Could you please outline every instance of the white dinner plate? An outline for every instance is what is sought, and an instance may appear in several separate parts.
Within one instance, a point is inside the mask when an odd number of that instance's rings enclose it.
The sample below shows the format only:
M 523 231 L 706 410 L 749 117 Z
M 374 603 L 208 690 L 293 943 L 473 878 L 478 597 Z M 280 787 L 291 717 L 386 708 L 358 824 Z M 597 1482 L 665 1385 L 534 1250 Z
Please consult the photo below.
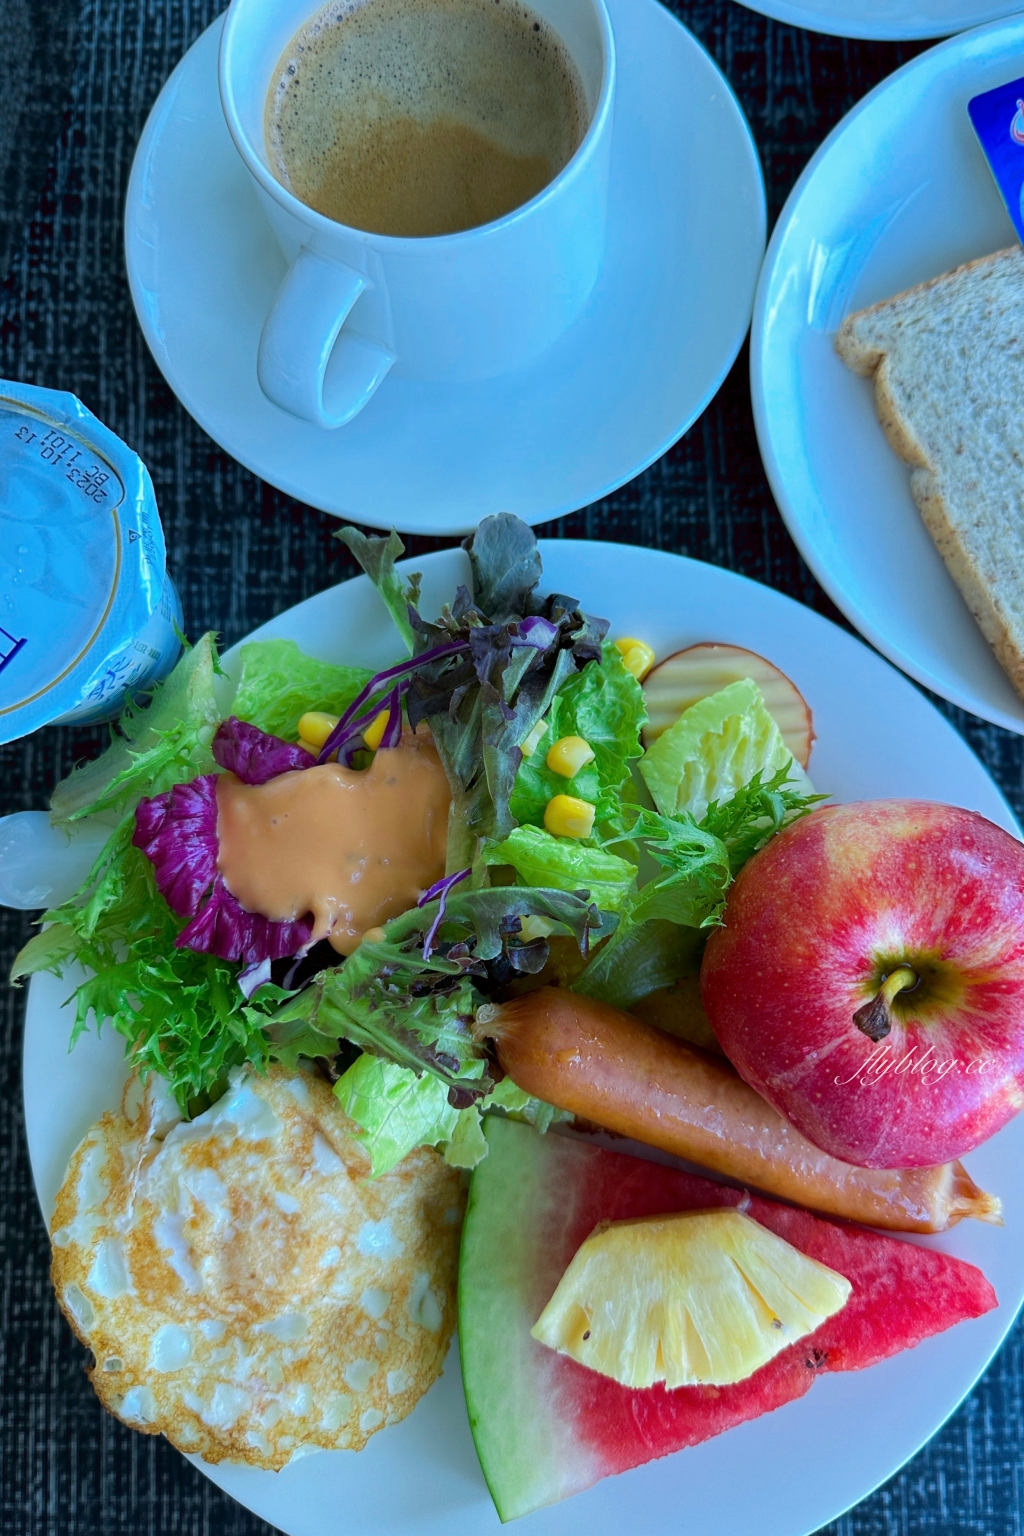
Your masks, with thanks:
M 772 490 L 793 538 L 818 580 L 851 622 L 884 654 L 929 689 L 991 722 L 1024 734 L 1024 708 L 987 644 L 924 527 L 910 491 L 909 469 L 890 449 L 875 414 L 873 382 L 854 375 L 835 354 L 834 338 L 844 316 L 976 257 L 1014 243 L 1016 237 L 967 115 L 969 98 L 1024 73 L 1024 15 L 963 34 L 919 56 L 878 86 L 833 130 L 798 180 L 774 231 L 760 280 L 752 332 L 751 385 L 758 439 Z
M 440 536 L 467 532 L 487 513 L 508 509 L 534 524 L 599 500 L 649 466 L 695 421 L 719 389 L 746 335 L 765 241 L 766 213 L 761 167 L 748 125 L 727 80 L 691 34 L 654 0 L 607 0 L 618 53 L 606 254 L 594 292 L 575 324 L 531 365 L 473 386 L 424 383 L 391 375 L 352 423 L 330 432 L 301 421 L 268 402 L 257 384 L 256 359 L 261 330 L 286 266 L 224 121 L 217 86 L 218 19 L 175 69 L 152 110 L 136 153 L 126 204 L 126 258 L 132 297 L 147 343 L 173 391 L 211 437 L 261 478 L 316 508 L 366 524 Z
M 741 0 L 747 7 L 775 19 L 822 33 L 854 38 L 893 40 L 943 37 L 1011 14 L 1021 9 L 1016 0 Z
M 604 1481 L 581 1495 L 515 1523 L 520 1536 L 619 1536 L 634 1528 L 649 1536 L 803 1536 L 832 1520 L 889 1476 L 929 1438 L 974 1384 L 1009 1328 L 1024 1292 L 1024 1115 L 968 1157 L 971 1174 L 1005 1201 L 1005 1228 L 964 1221 L 947 1235 L 923 1241 L 978 1264 L 996 1287 L 1000 1307 L 866 1371 L 823 1376 L 804 1398 L 692 1449 Z M 817 785 L 841 798 L 917 796 L 970 806 L 1016 834 L 1014 818 L 994 783 L 953 728 L 904 678 L 854 638 L 804 607 L 744 578 L 691 560 L 639 548 L 573 541 L 543 541 L 544 587 L 578 595 L 587 610 L 610 618 L 613 632 L 645 637 L 661 655 L 700 639 L 738 643 L 768 655 L 791 676 L 811 704 L 818 736 L 809 768 Z M 454 1346 L 444 1376 L 403 1423 L 376 1434 L 362 1453 L 325 1452 L 301 1460 L 278 1474 L 242 1467 L 197 1465 L 222 1488 L 291 1536 L 481 1536 L 499 1526 L 474 1455 Z M 66 1056 L 69 1016 L 59 1010 L 69 984 L 41 975 L 32 980 L 25 1036 L 24 1085 L 28 1142 L 39 1198 L 48 1218 L 68 1157 L 91 1123 L 117 1100 L 124 1073 L 118 1037 L 88 1035 Z M 256 637 L 287 636 L 321 659 L 382 667 L 397 654 L 393 631 L 377 595 L 363 576 L 319 594 L 256 631 Z M 464 553 L 449 549 L 423 558 L 425 611 L 436 611 L 468 574 Z

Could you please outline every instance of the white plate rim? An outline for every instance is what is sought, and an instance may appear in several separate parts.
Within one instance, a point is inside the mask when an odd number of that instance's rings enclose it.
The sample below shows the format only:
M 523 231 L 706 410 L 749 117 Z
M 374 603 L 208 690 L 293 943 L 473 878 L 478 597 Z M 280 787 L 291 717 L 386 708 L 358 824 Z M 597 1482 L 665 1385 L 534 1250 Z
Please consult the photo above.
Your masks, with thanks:
M 170 356 L 162 330 L 149 314 L 136 249 L 137 217 L 155 141 L 163 130 L 172 88 L 194 61 L 190 57 L 208 34 L 223 28 L 223 16 L 216 18 L 184 54 L 162 87 L 147 117 L 133 159 L 125 201 L 124 255 L 133 307 L 148 348 L 170 389 L 204 432 L 254 474 L 283 492 L 332 516 L 348 518 L 373 527 L 390 528 L 394 519 L 374 514 L 373 508 L 327 505 L 295 476 L 275 469 L 244 444 L 223 444 L 214 414 L 197 402 L 188 378 Z M 701 417 L 720 390 L 738 356 L 749 330 L 759 265 L 755 261 L 749 300 L 738 307 L 728 342 L 723 345 L 718 368 L 679 426 L 674 425 L 639 459 L 587 488 L 584 495 L 574 491 L 554 506 L 515 510 L 530 524 L 554 520 L 607 497 L 645 471 L 683 436 Z M 628 23 L 638 7 L 649 6 L 678 28 L 717 78 L 717 88 L 731 107 L 737 133 L 747 157 L 757 204 L 752 246 L 762 257 L 767 233 L 767 199 L 764 173 L 753 132 L 734 89 L 711 54 L 679 19 L 657 0 L 627 0 L 612 17 L 616 28 Z M 468 533 L 475 523 L 426 517 L 402 521 L 401 530 L 430 536 L 450 536 Z M 627 68 L 620 56 L 619 75 Z
M 643 565 L 648 561 L 659 563 L 664 570 L 679 571 L 683 566 L 689 579 L 719 587 L 722 594 L 722 630 L 729 628 L 730 614 L 735 615 L 734 622 L 742 626 L 744 610 L 756 599 L 779 615 L 785 612 L 794 620 L 804 634 L 809 630 L 823 637 L 829 633 L 833 643 L 851 657 L 857 652 L 862 663 L 871 670 L 882 687 L 884 679 L 904 697 L 912 696 L 923 717 L 929 719 L 952 753 L 984 789 L 991 812 L 1001 823 L 1019 834 L 1019 828 L 1012 812 L 997 787 L 951 724 L 898 673 L 880 658 L 869 651 L 860 641 L 812 610 L 806 608 L 785 595 L 737 574 L 684 557 L 636 546 L 578 540 L 542 540 L 541 549 L 547 571 L 564 559 L 584 571 L 589 566 L 596 570 L 604 561 L 614 562 L 608 573 L 608 580 L 623 585 L 623 568 L 633 562 L 636 570 L 631 579 L 640 591 Z M 789 1536 L 801 1536 L 838 1517 L 847 1509 L 869 1495 L 873 1490 L 899 1470 L 941 1426 L 960 1404 L 987 1367 L 1014 1320 L 1021 1299 L 1018 1295 L 1016 1305 L 1003 1309 L 997 1336 L 992 1337 L 982 1352 L 972 1360 L 970 1380 L 955 1401 L 944 1405 L 939 1421 L 931 1420 L 929 1429 L 915 1444 L 902 1448 L 898 1463 L 888 1466 L 867 1485 L 861 1487 L 854 1497 L 827 1512 L 812 1525 L 777 1527 Z M 296 605 L 257 629 L 225 653 L 224 660 L 229 666 L 246 640 L 287 633 L 297 611 L 304 610 L 311 618 L 313 607 L 320 609 L 320 620 L 338 606 L 338 594 L 354 582 L 344 582 Z M 642 1468 L 616 1479 L 611 1479 L 566 1504 L 553 1507 L 562 1517 L 560 1528 L 572 1532 L 596 1529 L 603 1533 L 618 1529 L 601 1523 L 594 1528 L 593 1517 L 599 1511 L 594 1498 L 613 1484 L 622 1485 L 646 1471 Z M 197 1462 L 200 1470 L 263 1518 L 280 1521 L 280 1512 L 269 1512 L 249 1479 L 233 1480 L 232 1469 L 216 1469 Z M 407 568 L 422 568 L 427 578 L 449 569 L 455 576 L 457 560 L 466 558 L 459 551 L 448 549 L 406 563 Z M 843 1379 L 864 1381 L 894 1362 L 885 1362 L 871 1370 L 841 1377 L 829 1377 L 816 1384 L 817 1400 L 824 1407 L 829 1385 Z M 735 1429 L 704 1444 L 708 1446 L 719 1446 L 730 1441 L 731 1436 L 737 1439 L 758 1424 L 776 1420 L 787 1411 L 783 1409 Z M 26 1102 L 26 1126 L 31 1148 L 33 1132 L 33 1108 Z M 27 1026 L 25 1042 L 26 1069 L 30 1066 L 31 1034 Z M 364 595 L 369 589 L 365 577 L 352 579 Z M 563 591 L 567 584 L 559 578 L 561 572 L 556 572 L 553 584 Z M 648 1468 L 666 1467 L 672 1459 L 668 1457 L 665 1461 L 647 1464 Z M 485 1520 L 473 1526 L 474 1531 L 493 1528 Z M 585 580 L 575 583 L 584 594 L 583 603 L 587 603 Z M 38 1181 L 40 1164 L 33 1157 L 33 1175 Z M 793 1476 L 803 1475 L 807 1469 L 796 1465 L 793 1470 Z M 33 990 L 47 978 L 33 978 Z M 1024 1296 L 1024 1269 L 1018 1288 Z M 572 1518 L 574 1512 L 582 1516 L 582 1524 Z M 739 1528 L 729 1527 L 739 1536 L 746 1536 Z M 443 1531 L 445 1526 L 430 1525 L 429 1529 Z M 675 1523 L 657 1529 L 678 1529 Z M 43 1204 L 43 1194 L 37 1182 L 37 1191 Z M 906 1360 L 907 1356 L 899 1355 L 893 1361 Z M 719 630 L 716 638 L 729 638 Z M 555 1526 L 544 1525 L 544 1530 L 555 1530 Z M 297 1494 L 299 1488 L 292 1482 L 291 1486 Z M 28 1008 L 32 1010 L 32 989 Z M 452 583 L 448 576 L 445 587 Z M 686 1464 L 677 1463 L 684 1471 Z M 259 1474 L 271 1478 L 273 1474 Z M 1019 1124 L 1024 1129 L 1024 1118 Z M 570 578 L 569 590 L 573 590 Z
M 792 3 L 788 0 L 734 0 L 734 2 L 774 20 L 826 35 L 862 40 L 885 41 L 910 41 L 946 37 L 1010 15 L 1020 8 L 1012 1 L 998 0 L 988 8 L 988 15 L 965 15 L 959 20 L 946 18 L 938 28 L 930 22 L 908 25 L 897 20 L 890 24 L 883 21 L 867 24 L 854 11 L 843 16 L 821 16 L 813 4 Z
M 1024 9 L 953 35 L 896 69 L 861 99 L 832 130 L 804 168 L 787 199 L 772 231 L 759 279 L 751 325 L 750 382 L 755 429 L 764 469 L 776 504 L 799 553 L 824 591 L 861 635 L 887 659 L 922 686 L 956 706 L 1015 734 L 1024 735 L 1024 718 L 1015 717 L 956 684 L 936 677 L 910 654 L 865 617 L 818 552 L 816 544 L 808 532 L 777 455 L 768 423 L 764 345 L 767 311 L 776 277 L 776 262 L 794 219 L 798 217 L 804 193 L 834 146 L 875 103 L 914 72 L 932 66 L 937 55 L 954 54 L 975 38 L 1023 23 Z

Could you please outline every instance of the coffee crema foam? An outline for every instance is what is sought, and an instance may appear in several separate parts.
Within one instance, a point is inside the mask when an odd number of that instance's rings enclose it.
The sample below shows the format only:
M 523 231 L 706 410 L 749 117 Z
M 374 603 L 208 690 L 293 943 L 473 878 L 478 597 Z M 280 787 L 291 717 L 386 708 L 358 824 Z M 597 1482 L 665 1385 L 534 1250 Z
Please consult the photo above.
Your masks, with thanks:
M 535 196 L 569 162 L 589 124 L 585 93 L 575 64 L 555 31 L 519 0 L 333 0 L 296 33 L 279 63 L 267 100 L 264 132 L 273 173 L 302 201 L 329 218 L 369 232 L 402 236 L 449 234 L 495 220 Z

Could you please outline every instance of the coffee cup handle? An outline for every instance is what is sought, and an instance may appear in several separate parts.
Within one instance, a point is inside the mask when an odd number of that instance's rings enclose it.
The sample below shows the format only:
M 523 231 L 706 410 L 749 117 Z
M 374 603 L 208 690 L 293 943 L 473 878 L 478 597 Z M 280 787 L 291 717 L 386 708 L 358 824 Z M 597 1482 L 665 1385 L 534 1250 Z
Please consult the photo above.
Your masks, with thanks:
M 373 281 L 351 267 L 304 247 L 282 282 L 263 329 L 258 356 L 258 379 L 263 392 L 272 402 L 297 417 L 322 428 L 336 428 L 350 421 L 367 403 L 395 361 L 394 353 L 370 337 L 342 329 L 357 300 Z

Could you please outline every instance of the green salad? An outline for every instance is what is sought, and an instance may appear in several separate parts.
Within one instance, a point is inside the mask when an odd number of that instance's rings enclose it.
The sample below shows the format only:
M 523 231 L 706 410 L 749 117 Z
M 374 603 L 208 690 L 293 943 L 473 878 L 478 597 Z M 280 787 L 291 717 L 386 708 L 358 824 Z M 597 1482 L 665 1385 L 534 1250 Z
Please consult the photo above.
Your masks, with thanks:
M 41 928 L 16 958 L 14 978 L 45 971 L 74 974 L 72 1044 L 85 1028 L 110 1026 L 123 1035 L 131 1064 L 166 1078 L 186 1116 L 199 1113 L 224 1092 L 231 1068 L 306 1061 L 328 1075 L 380 1175 L 419 1145 L 437 1146 L 450 1164 L 471 1168 L 488 1152 L 480 1117 L 496 1111 L 545 1129 L 561 1112 L 526 1095 L 501 1073 L 476 1020 L 483 1004 L 550 979 L 623 1009 L 697 972 L 706 935 L 720 921 L 729 886 L 743 863 L 775 833 L 818 801 L 753 682 L 744 679 L 694 703 L 644 751 L 645 700 L 630 650 L 567 594 L 543 594 L 540 556 L 531 530 L 511 515 L 486 518 L 467 544 L 473 578 L 434 619 L 419 611 L 419 578 L 398 571 L 402 541 L 341 530 L 395 620 L 395 664 L 381 673 L 312 659 L 285 638 L 243 644 L 235 682 L 222 672 L 213 635 L 199 639 L 149 701 L 126 712 L 102 757 L 75 769 L 53 794 L 52 819 L 62 825 L 88 818 L 110 828 L 106 845 L 78 893 L 41 918 Z M 330 733 L 317 754 L 361 771 L 411 729 L 429 729 L 451 790 L 445 875 L 415 906 L 368 933 L 348 957 L 302 941 L 302 912 L 286 924 L 244 911 L 217 873 L 216 776 L 229 769 L 254 784 L 316 763 L 299 723 L 312 712 L 329 718 Z

